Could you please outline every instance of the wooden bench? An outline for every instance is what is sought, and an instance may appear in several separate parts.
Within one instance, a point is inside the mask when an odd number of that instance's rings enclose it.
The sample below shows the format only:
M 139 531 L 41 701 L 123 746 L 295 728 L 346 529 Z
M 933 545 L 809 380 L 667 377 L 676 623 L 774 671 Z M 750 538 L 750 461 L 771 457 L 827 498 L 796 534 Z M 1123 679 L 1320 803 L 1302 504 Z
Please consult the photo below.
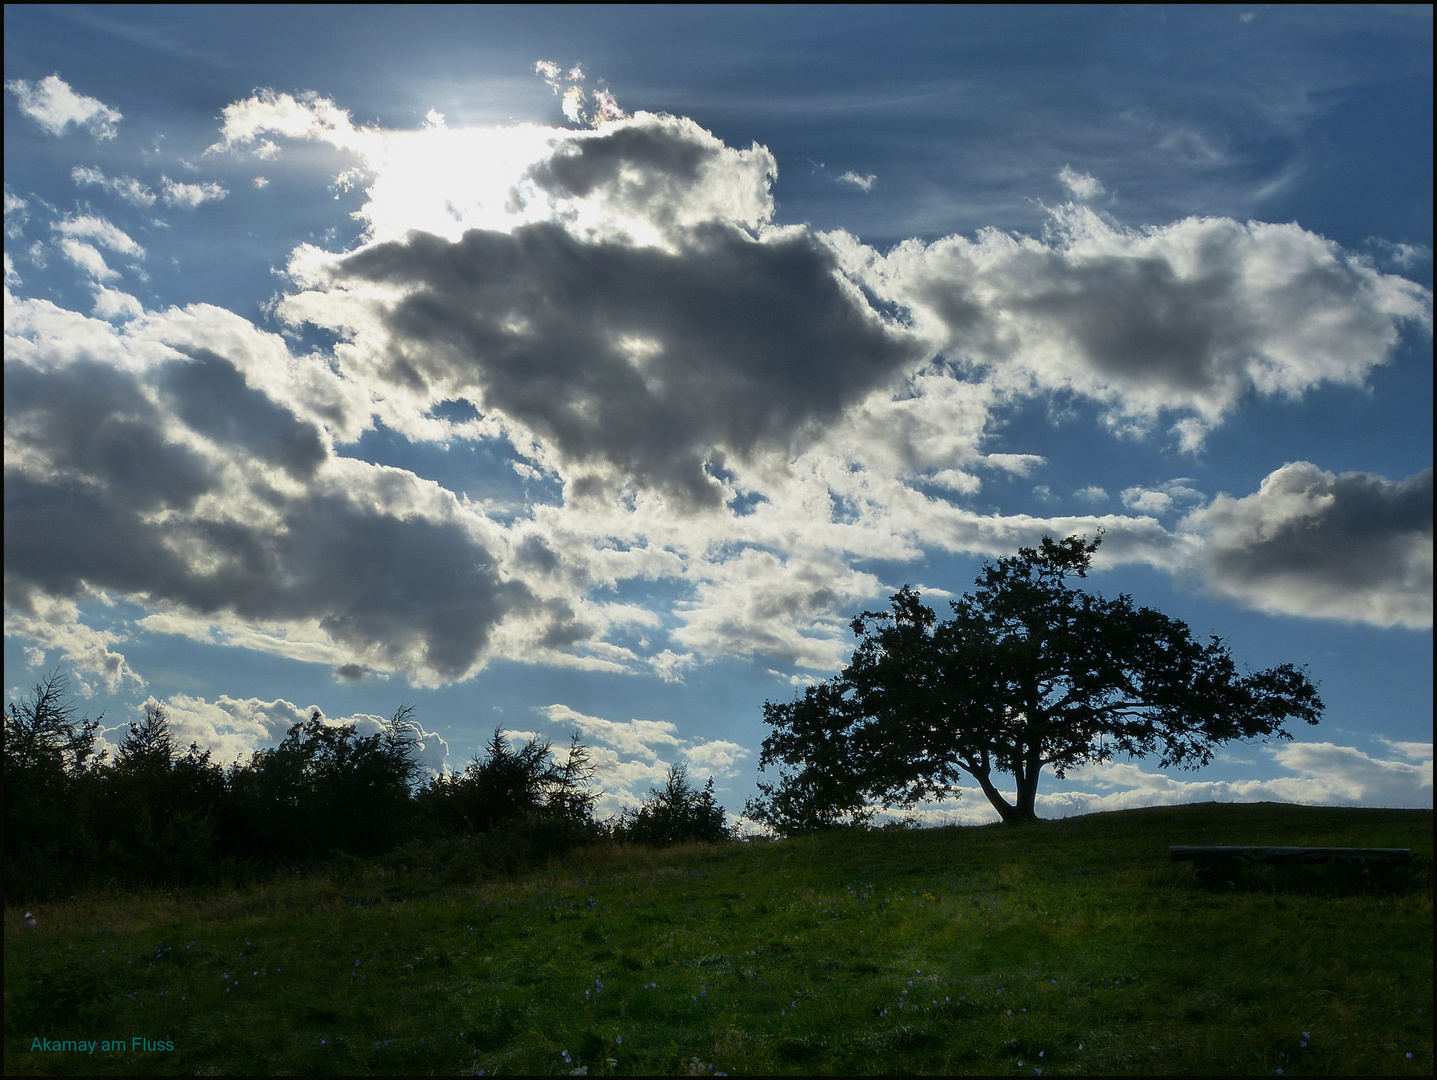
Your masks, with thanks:
M 1339 860 L 1361 863 L 1375 863 L 1387 866 L 1407 864 L 1410 860 L 1410 848 L 1291 847 L 1277 846 L 1205 846 L 1171 845 L 1169 851 L 1172 862 L 1192 861 L 1199 878 L 1218 879 L 1239 872 L 1241 863 L 1308 864 Z

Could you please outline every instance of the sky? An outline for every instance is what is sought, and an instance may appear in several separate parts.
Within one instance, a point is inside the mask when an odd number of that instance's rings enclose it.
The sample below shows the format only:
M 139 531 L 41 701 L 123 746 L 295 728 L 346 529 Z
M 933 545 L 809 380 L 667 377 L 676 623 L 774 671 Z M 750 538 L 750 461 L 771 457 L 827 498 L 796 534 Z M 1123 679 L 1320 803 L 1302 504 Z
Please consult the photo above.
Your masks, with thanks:
M 1207 800 L 1432 806 L 1432 16 L 1430 7 L 328 7 L 8 5 L 5 10 L 5 682 L 9 701 L 58 668 L 115 744 L 148 703 L 166 706 L 177 736 L 228 762 L 275 742 L 313 709 L 366 730 L 409 702 L 430 769 L 462 769 L 496 729 L 564 744 L 578 730 L 599 769 L 603 814 L 634 804 L 679 763 L 736 814 L 755 792 L 764 705 L 841 670 L 855 645 L 848 622 L 910 583 L 942 614 L 985 564 L 1046 536 L 1105 533 L 1087 588 L 1156 608 L 1228 643 L 1242 667 L 1304 664 L 1328 706 L 1323 722 L 1270 745 L 1231 744 L 1200 772 L 1164 772 L 1145 759 L 1090 766 L 1040 786 L 1040 816 Z M 997 819 L 973 785 L 920 815 L 947 824 Z

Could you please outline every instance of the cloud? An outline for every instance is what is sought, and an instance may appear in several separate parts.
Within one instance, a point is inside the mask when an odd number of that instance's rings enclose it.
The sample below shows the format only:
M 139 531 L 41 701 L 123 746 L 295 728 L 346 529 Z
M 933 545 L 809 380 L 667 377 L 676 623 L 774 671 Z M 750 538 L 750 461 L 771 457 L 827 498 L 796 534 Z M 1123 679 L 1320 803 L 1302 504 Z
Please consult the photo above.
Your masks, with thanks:
M 121 113 L 96 99 L 77 93 L 55 73 L 34 83 L 18 80 L 7 82 L 7 88 L 16 96 L 21 111 L 53 135 L 62 135 L 69 125 L 88 128 L 93 136 L 101 140 L 115 138 L 117 125 L 122 118 Z
M 1030 454 L 1006 454 L 999 453 L 984 455 L 982 463 L 1019 477 L 1027 477 L 1031 475 L 1034 469 L 1046 463 L 1042 456 Z
M 127 293 L 97 285 L 95 290 L 96 300 L 92 310 L 95 315 L 103 319 L 134 318 L 143 314 L 143 306 L 137 298 Z
M 1172 533 L 1151 516 L 1199 496 L 1176 481 L 1126 489 L 1133 516 L 998 514 L 966 506 L 991 471 L 1026 477 L 1046 461 L 1036 454 L 984 452 L 996 409 L 1062 388 L 1093 396 L 1120 428 L 1142 428 L 1170 410 L 1173 432 L 1190 449 L 1248 392 L 1295 394 L 1322 381 L 1358 383 L 1391 352 L 1405 323 L 1430 323 L 1430 295 L 1413 283 L 1381 274 L 1302 229 L 1199 218 L 1138 232 L 1069 205 L 1041 239 L 989 233 L 878 252 L 848 235 L 772 224 L 775 157 L 766 147 L 733 148 L 689 119 L 644 113 L 581 130 L 541 127 L 453 128 L 430 117 L 413 132 L 362 126 L 327 98 L 261 91 L 226 108 L 218 151 L 278 152 L 276 140 L 309 140 L 336 149 L 335 173 L 363 186 L 365 236 L 352 252 L 295 249 L 289 291 L 273 307 L 295 341 L 311 326 L 336 331 L 337 343 L 302 354 L 238 316 L 207 305 L 149 313 L 128 293 L 95 285 L 95 318 L 6 295 L 6 508 L 32 535 L 6 547 L 7 603 L 18 618 L 104 591 L 147 607 L 139 632 L 174 633 L 323 664 L 339 674 L 399 672 L 426 685 L 471 676 L 492 656 L 676 680 L 717 656 L 757 656 L 810 671 L 834 671 L 852 648 L 842 614 L 896 586 L 853 567 L 866 559 L 892 566 L 934 550 L 1000 556 L 1045 534 L 1109 530 L 1102 558 L 1182 570 L 1229 535 L 1197 516 Z M 379 423 L 388 437 L 489 455 L 513 467 L 518 487 L 485 497 L 342 454 Z M 144 251 L 101 217 L 69 217 L 59 246 L 97 280 L 115 276 L 98 249 Z M 666 744 L 650 740 L 613 765 L 647 777 Z M 75 177 L 134 202 L 137 182 L 89 170 Z M 650 610 L 594 596 L 636 582 Z M 579 77 L 553 66 L 559 88 Z
M 188 747 L 192 742 L 202 750 L 211 750 L 217 762 L 246 761 L 255 750 L 276 745 L 293 725 L 307 720 L 317 706 L 301 708 L 283 699 L 266 702 L 256 698 L 237 699 L 224 695 L 213 702 L 189 695 L 174 695 L 162 702 L 152 697 L 136 709 L 140 713 L 148 706 L 162 705 L 169 719 L 172 736 L 177 747 Z
M 71 239 L 61 240 L 59 246 L 62 254 L 78 267 L 98 282 L 119 276 L 118 272 L 110 268 L 99 251 L 91 245 Z
M 733 767 L 738 760 L 749 756 L 749 751 L 740 744 L 723 740 L 714 740 L 686 748 L 682 752 L 687 761 L 697 767 L 695 774 L 712 775 L 734 775 Z
M 154 191 L 135 178 L 126 176 L 108 177 L 99 168 L 80 166 L 72 168 L 71 176 L 76 184 L 98 186 L 132 205 L 143 208 L 148 208 L 154 204 L 157 197 Z
M 63 219 L 51 227 L 64 236 L 89 238 L 117 252 L 137 258 L 144 258 L 145 250 L 127 234 L 104 219 L 93 215 L 79 215 Z
M 229 193 L 220 183 L 208 182 L 197 184 L 189 184 L 173 181 L 162 175 L 161 182 L 162 197 L 166 205 L 192 209 L 207 201 L 216 201 L 224 199 Z
M 4 202 L 5 234 L 7 238 L 15 239 L 22 235 L 24 227 L 28 220 L 27 201 L 11 191 L 7 185 L 4 189 Z
M 678 757 L 693 767 L 691 775 L 698 778 L 734 776 L 736 762 L 749 754 L 743 746 L 726 740 L 693 741 L 681 738 L 672 722 L 632 719 L 623 723 L 585 714 L 559 703 L 540 709 L 552 723 L 578 733 L 589 749 L 590 762 L 595 768 L 595 784 L 603 791 L 595 813 L 601 818 L 640 804 L 648 795 L 650 786 L 661 784 Z
M 550 722 L 577 729 L 580 734 L 599 741 L 623 753 L 656 760 L 660 752 L 655 747 L 678 747 L 682 741 L 675 735 L 676 727 L 672 722 L 632 719 L 625 722 L 616 722 L 580 713 L 560 703 L 542 709 Z
M 862 189 L 865 193 L 871 191 L 877 179 L 875 174 L 859 175 L 850 170 L 838 177 L 838 181 L 850 183 Z
M 1402 270 L 1410 270 L 1432 260 L 1432 250 L 1428 245 L 1394 242 L 1378 238 L 1369 238 L 1366 243 L 1376 249 L 1381 260 Z
M 259 144 L 255 152 L 262 158 L 272 157 L 275 144 L 260 137 L 266 134 L 278 134 L 288 138 L 304 140 L 321 140 L 341 148 L 361 154 L 378 150 L 381 139 L 376 131 L 355 126 L 348 112 L 338 107 L 333 101 L 311 92 L 298 96 L 262 88 L 251 97 L 226 105 L 222 111 L 221 140 L 207 149 L 206 153 L 234 152 L 243 147 Z
M 884 256 L 847 247 L 846 265 L 883 296 L 909 307 L 938 348 L 983 366 L 995 381 L 1020 393 L 1024 386 L 1073 391 L 1107 404 L 1113 424 L 1150 422 L 1166 409 L 1190 413 L 1211 428 L 1248 392 L 1295 397 L 1324 382 L 1359 385 L 1374 366 L 1387 362 L 1406 324 L 1431 333 L 1431 293 L 1411 281 L 1375 271 L 1331 242 L 1295 225 L 1245 224 L 1223 218 L 1191 218 L 1161 227 L 1129 231 L 1083 208 L 1071 206 L 1053 211 L 1048 237 L 1036 240 L 986 229 L 974 240 L 952 236 L 930 245 L 910 240 Z M 1189 427 L 1184 434 L 1191 447 L 1203 430 Z
M 1379 737 L 1379 741 L 1410 760 L 1426 764 L 1429 768 L 1433 760 L 1433 742 L 1417 742 L 1393 741 L 1383 737 Z
M 770 219 L 774 210 L 770 187 L 778 169 L 771 153 L 756 144 L 747 150 L 734 150 L 688 118 L 641 113 L 631 119 L 605 124 L 600 131 L 568 133 L 556 142 L 548 156 L 527 168 L 521 187 L 553 200 L 549 213 L 576 235 L 601 239 L 632 238 L 641 243 L 682 244 L 684 230 L 724 220 L 752 230 Z
M 1264 611 L 1418 629 L 1432 626 L 1433 509 L 1431 468 L 1396 483 L 1370 473 L 1331 474 L 1306 461 L 1288 464 L 1268 475 L 1254 494 L 1238 499 L 1223 494 L 1185 518 L 1182 527 L 1201 538 L 1200 567 L 1209 588 Z
M 88 695 L 91 691 L 86 677 L 97 677 L 112 693 L 118 690 L 127 678 L 142 686 L 145 681 L 138 675 L 122 653 L 113 647 L 123 643 L 123 636 L 112 631 L 98 630 L 84 624 L 75 600 L 41 596 L 25 611 L 7 612 L 6 632 L 35 643 L 26 649 L 31 668 L 45 668 L 45 651 L 55 649 L 64 656 L 67 665 L 77 678 L 80 691 Z
M 809 668 L 828 671 L 840 668 L 851 649 L 846 623 L 835 613 L 857 599 L 877 594 L 879 581 L 834 559 L 790 557 L 787 561 L 770 552 L 748 549 L 731 559 L 714 563 L 693 576 L 699 578 L 694 599 L 674 605 L 684 624 L 672 632 L 672 638 L 701 655 L 760 655 Z
M 346 376 L 411 396 L 423 405 L 464 397 L 499 413 L 546 442 L 571 469 L 585 463 L 608 464 L 622 481 L 657 488 L 684 506 L 717 507 L 722 495 L 706 464 L 725 455 L 796 449 L 810 429 L 830 423 L 872 388 L 900 379 L 917 354 L 905 333 L 885 323 L 840 275 L 830 253 L 806 233 L 784 233 L 761 241 L 725 225 L 698 229 L 679 252 L 605 242 L 584 244 L 556 225 L 525 225 L 507 233 L 472 230 L 456 243 L 420 233 L 311 266 L 308 291 L 280 301 L 280 315 L 344 331 L 355 341 L 345 357 Z
M 1072 198 L 1080 202 L 1086 202 L 1105 194 L 1105 187 L 1092 175 L 1079 172 L 1066 165 L 1058 172 L 1058 179 L 1068 190 Z
M 1188 486 L 1186 479 L 1177 479 L 1166 483 L 1157 488 L 1147 488 L 1135 486 L 1124 489 L 1120 494 L 1123 504 L 1141 513 L 1156 514 L 1160 515 L 1169 511 L 1181 500 L 1197 500 L 1202 498 L 1202 493 Z
M 20 615 L 33 615 L 50 598 L 76 598 L 98 589 L 133 597 L 153 609 L 171 609 L 205 620 L 267 628 L 268 635 L 328 642 L 331 651 L 308 658 L 403 671 L 422 682 L 460 678 L 483 663 L 493 628 L 514 608 L 531 602 L 526 587 L 497 573 L 503 536 L 440 488 L 404 472 L 333 456 L 317 428 L 248 383 L 237 364 L 213 351 L 178 348 L 193 319 L 205 320 L 211 343 L 263 355 L 268 335 L 235 338 L 231 321 L 199 313 L 135 319 L 119 327 L 73 315 L 57 320 L 48 304 L 33 301 L 11 306 L 6 326 L 6 520 L 26 525 L 11 531 L 5 550 L 7 606 Z

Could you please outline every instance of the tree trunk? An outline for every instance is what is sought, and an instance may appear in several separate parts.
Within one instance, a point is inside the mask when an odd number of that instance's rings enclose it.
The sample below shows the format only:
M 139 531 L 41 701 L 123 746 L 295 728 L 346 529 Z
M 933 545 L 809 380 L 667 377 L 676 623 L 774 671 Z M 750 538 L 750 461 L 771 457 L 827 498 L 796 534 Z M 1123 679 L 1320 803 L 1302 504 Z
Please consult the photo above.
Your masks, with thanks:
M 1038 771 L 1035 767 L 1026 775 L 1017 776 L 1017 794 L 1013 817 L 1005 818 L 1005 822 L 1018 821 L 1031 821 L 1036 820 L 1035 802 L 1038 783 Z
M 1031 747 L 1026 754 L 1022 762 L 1021 771 L 1014 771 L 1017 788 L 1014 820 L 1036 821 L 1035 801 L 1042 764 L 1036 747 Z
M 1022 786 L 1019 787 L 1019 804 L 1016 806 L 1008 802 L 1003 795 L 992 783 L 988 771 L 971 771 L 986 796 L 997 811 L 1005 824 L 1032 819 L 1034 816 L 1030 799 L 1026 817 L 1022 809 Z

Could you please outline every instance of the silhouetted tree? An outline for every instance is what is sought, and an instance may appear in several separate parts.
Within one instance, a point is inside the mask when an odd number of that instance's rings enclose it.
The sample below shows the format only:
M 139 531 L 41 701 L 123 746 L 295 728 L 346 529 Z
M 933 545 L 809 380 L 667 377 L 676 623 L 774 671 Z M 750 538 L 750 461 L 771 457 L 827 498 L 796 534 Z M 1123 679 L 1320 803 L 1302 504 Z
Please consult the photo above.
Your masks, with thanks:
M 43 896 L 74 887 L 88 877 L 94 868 L 95 840 L 88 828 L 92 773 L 103 763 L 104 754 L 95 754 L 101 719 L 75 718 L 75 710 L 69 699 L 68 677 L 56 670 L 46 675 L 25 700 L 7 703 L 4 716 L 4 878 L 7 897 L 18 899 Z
M 715 799 L 712 778 L 708 779 L 702 789 L 696 789 L 688 779 L 686 765 L 679 763 L 670 767 L 663 788 L 651 788 L 648 798 L 637 808 L 625 811 L 615 829 L 615 839 L 657 846 L 688 841 L 716 842 L 729 838 L 724 809 Z
M 544 853 L 592 838 L 596 830 L 592 812 L 598 796 L 591 788 L 594 772 L 587 750 L 575 732 L 563 763 L 555 761 L 551 742 L 534 738 L 515 749 L 500 728 L 496 728 L 482 756 L 476 756 L 462 773 L 434 778 L 420 794 L 419 801 L 426 816 L 446 832 L 476 835 L 506 834 L 519 837 L 530 847 Z
M 332 849 L 360 855 L 383 851 L 411 834 L 411 785 L 419 770 L 409 720 L 413 709 L 402 707 L 381 731 L 362 737 L 352 724 L 327 724 L 317 709 L 307 721 L 293 725 L 276 748 L 256 751 L 248 765 L 232 767 L 228 778 L 231 794 L 228 833 L 230 842 L 242 851 L 297 856 L 327 855 Z
M 177 755 L 165 707 L 148 702 L 141 720 L 128 725 L 128 732 L 118 749 L 114 766 L 99 772 L 95 832 L 105 846 L 105 861 L 111 871 L 127 878 L 156 881 L 196 881 L 212 874 L 218 858 L 216 824 L 227 794 L 223 771 L 193 743 L 183 755 Z
M 892 597 L 891 612 L 864 612 L 851 625 L 860 642 L 847 669 L 787 704 L 765 703 L 765 721 L 772 730 L 764 742 L 759 766 L 780 766 L 778 784 L 760 783 L 760 799 L 750 801 L 746 813 L 786 833 L 862 816 L 871 804 L 912 806 L 923 799 L 951 794 L 963 772 L 972 776 L 1005 822 L 1033 820 L 1040 772 L 1048 766 L 1060 777 L 1076 765 L 1157 753 L 1160 767 L 1197 767 L 1210 762 L 1215 746 L 1237 739 L 1291 738 L 1282 725 L 1289 717 L 1316 724 L 1324 707 L 1312 682 L 1291 663 L 1240 675 L 1222 639 L 1198 643 L 1185 624 L 1122 596 L 1110 601 L 1072 587 L 1067 579 L 1085 577 L 1102 534 L 1089 543 L 1076 535 L 1056 543 L 1050 538 L 984 567 L 974 592 L 950 603 L 955 617 L 942 623 L 907 585 Z M 1010 803 L 994 782 L 1000 772 L 1014 777 L 1017 798 Z

